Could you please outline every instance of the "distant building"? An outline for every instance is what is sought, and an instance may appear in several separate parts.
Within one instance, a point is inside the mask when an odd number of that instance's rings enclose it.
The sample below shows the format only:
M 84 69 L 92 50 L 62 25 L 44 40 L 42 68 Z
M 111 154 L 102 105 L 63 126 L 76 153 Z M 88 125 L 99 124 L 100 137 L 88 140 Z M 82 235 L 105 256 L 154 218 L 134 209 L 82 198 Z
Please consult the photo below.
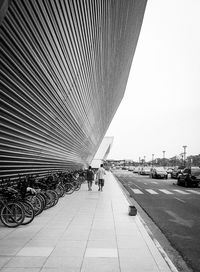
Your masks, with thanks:
M 92 168 L 96 168 L 95 169 L 100 167 L 100 164 L 103 164 L 105 162 L 108 155 L 110 151 L 114 138 L 115 137 L 104 137 L 102 142 L 94 157 L 94 158 L 91 163 Z

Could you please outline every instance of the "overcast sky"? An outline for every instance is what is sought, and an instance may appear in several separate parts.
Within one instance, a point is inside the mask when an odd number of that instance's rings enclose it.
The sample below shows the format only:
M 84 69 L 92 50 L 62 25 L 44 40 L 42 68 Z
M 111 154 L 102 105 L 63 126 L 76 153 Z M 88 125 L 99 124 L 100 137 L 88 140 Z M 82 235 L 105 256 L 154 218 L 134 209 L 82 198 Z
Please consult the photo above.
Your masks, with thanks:
M 163 151 L 166 151 L 165 157 L 168 158 L 179 155 L 183 152 L 183 145 L 187 145 L 186 151 L 187 155 L 195 155 L 200 154 L 200 0 L 148 0 L 142 27 L 137 47 L 129 77 L 125 95 L 105 136 L 114 136 L 114 141 L 108 159 L 132 159 L 136 161 L 145 157 L 147 161 L 152 159 L 152 154 L 155 154 L 154 158 L 163 157 Z

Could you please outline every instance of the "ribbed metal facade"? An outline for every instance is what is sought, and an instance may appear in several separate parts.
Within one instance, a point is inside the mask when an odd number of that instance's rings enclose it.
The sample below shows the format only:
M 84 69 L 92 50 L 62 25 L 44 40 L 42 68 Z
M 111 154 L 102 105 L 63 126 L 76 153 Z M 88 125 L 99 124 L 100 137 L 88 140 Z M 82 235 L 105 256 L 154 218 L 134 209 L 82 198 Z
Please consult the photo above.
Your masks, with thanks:
M 1 124 L 1 177 L 9 176 L 14 177 L 21 173 L 44 173 L 52 170 L 73 169 L 81 168 L 91 162 L 123 97 L 145 10 L 146 0 L 33 0 L 15 0 L 9 1 L 3 0 L 1 5 L 0 36 Z

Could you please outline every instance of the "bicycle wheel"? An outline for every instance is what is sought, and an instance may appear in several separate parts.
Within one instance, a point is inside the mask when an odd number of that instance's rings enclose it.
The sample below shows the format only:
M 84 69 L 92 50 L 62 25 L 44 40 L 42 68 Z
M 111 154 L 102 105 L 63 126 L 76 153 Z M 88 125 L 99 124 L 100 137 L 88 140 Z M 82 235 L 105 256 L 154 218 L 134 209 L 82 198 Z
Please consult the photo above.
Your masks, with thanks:
M 40 192 L 38 195 L 37 193 L 37 198 L 40 200 L 41 204 L 42 205 L 39 213 L 38 214 L 42 213 L 46 205 L 46 201 L 44 197 Z
M 46 205 L 44 209 L 46 210 L 47 209 L 51 208 L 54 204 L 54 197 L 50 190 L 46 191 L 44 193 L 46 200 Z
M 59 197 L 58 193 L 56 191 L 52 190 L 51 191 L 52 195 L 53 194 L 54 199 L 53 206 L 54 206 L 58 203 Z
M 33 207 L 35 216 L 39 215 L 41 213 L 42 209 L 42 205 L 41 200 L 36 196 L 38 195 L 30 195 L 25 198 L 27 202 L 29 202 Z
M 40 197 L 43 207 L 43 211 L 45 209 L 47 202 L 46 197 L 44 193 L 45 192 L 41 192 L 37 195 Z
M 66 183 L 65 186 L 65 194 L 69 194 L 67 195 L 72 194 L 75 190 L 75 188 L 72 183 Z
M 24 222 L 23 220 L 22 225 L 26 225 L 32 222 L 35 216 L 34 210 L 32 205 L 30 203 L 26 202 L 25 202 L 20 203 L 24 206 L 25 215 Z
M 81 186 L 81 185 L 78 181 L 75 186 L 75 191 L 76 191 L 80 190 Z
M 59 187 L 61 191 L 61 193 L 60 197 L 63 197 L 65 194 L 64 186 L 60 185 L 59 186 Z
M 8 227 L 13 228 L 18 226 L 21 225 L 24 220 L 25 216 L 25 214 L 23 206 L 21 204 L 12 202 L 7 202 L 9 203 L 5 203 L 3 207 L 1 208 L 0 215 L 1 220 L 4 225 Z
M 64 190 L 62 186 L 60 185 L 58 185 L 56 189 L 57 195 L 58 193 L 59 199 L 61 196 L 62 198 L 64 194 Z
M 56 205 L 58 203 L 59 197 L 56 191 L 52 190 L 50 190 L 46 191 L 50 194 L 51 194 L 52 198 L 51 207 Z

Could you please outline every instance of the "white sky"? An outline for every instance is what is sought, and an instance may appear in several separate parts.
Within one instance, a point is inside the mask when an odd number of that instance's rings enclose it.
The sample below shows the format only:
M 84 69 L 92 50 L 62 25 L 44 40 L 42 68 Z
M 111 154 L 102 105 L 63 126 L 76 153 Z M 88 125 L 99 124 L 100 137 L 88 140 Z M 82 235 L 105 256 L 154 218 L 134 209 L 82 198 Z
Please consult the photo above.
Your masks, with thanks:
M 132 159 L 137 161 L 146 157 L 146 161 L 151 160 L 153 154 L 155 154 L 154 158 L 163 157 L 163 150 L 166 151 L 165 157 L 170 158 L 183 152 L 183 145 L 187 145 L 186 151 L 187 155 L 195 155 L 200 154 L 200 0 L 148 0 L 141 31 L 135 55 L 133 61 L 126 90 L 125 95 L 105 136 L 114 136 L 114 142 L 110 153 L 107 159 Z

